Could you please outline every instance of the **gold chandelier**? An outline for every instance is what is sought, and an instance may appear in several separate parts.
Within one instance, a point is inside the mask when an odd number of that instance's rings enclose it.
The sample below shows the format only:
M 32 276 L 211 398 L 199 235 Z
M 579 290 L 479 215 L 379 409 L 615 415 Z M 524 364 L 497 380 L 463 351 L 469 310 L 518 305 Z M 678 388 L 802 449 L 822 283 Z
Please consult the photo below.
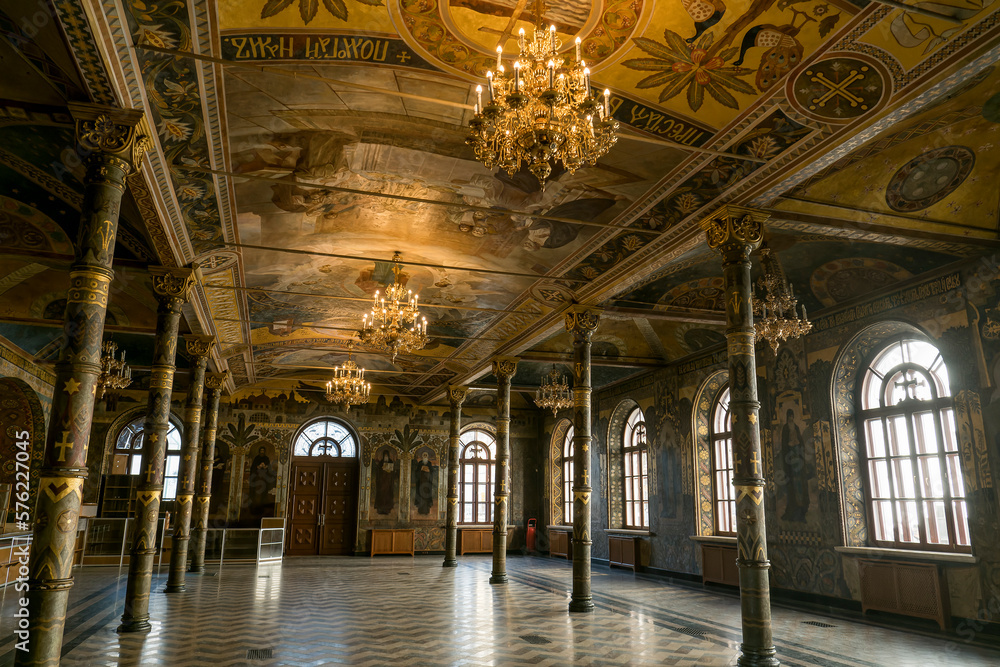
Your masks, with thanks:
M 474 148 L 476 158 L 488 168 L 501 167 L 511 176 L 525 163 L 543 186 L 551 171 L 551 161 L 559 159 L 571 174 L 584 164 L 593 164 L 616 143 L 618 124 L 610 115 L 610 90 L 604 90 L 603 104 L 591 94 L 589 69 L 580 56 L 581 39 L 577 36 L 574 62 L 559 54 L 560 43 L 553 25 L 547 31 L 539 25 L 528 42 L 523 27 L 519 33 L 519 56 L 508 73 L 503 63 L 502 45 L 497 47 L 496 69 L 486 74 L 488 103 L 483 106 L 483 86 L 477 86 L 477 100 L 466 143 Z
M 757 281 L 757 291 L 753 297 L 753 304 L 756 334 L 758 338 L 767 341 L 774 353 L 784 340 L 797 338 L 808 333 L 812 328 L 812 324 L 808 319 L 804 303 L 801 307 L 801 319 L 796 312 L 797 300 L 794 296 L 778 258 L 765 243 L 761 249 L 761 264 L 765 274 Z
M 349 358 L 343 365 L 334 367 L 334 377 L 326 383 L 326 399 L 332 403 L 343 404 L 347 411 L 351 406 L 367 403 L 370 395 L 371 384 L 364 381 L 365 369 L 359 368 L 351 358 L 353 350 L 353 340 L 348 345 L 349 353 Z
M 132 382 L 131 369 L 125 362 L 125 351 L 122 350 L 120 357 L 116 358 L 118 348 L 115 342 L 109 340 L 102 343 L 101 369 L 97 386 L 97 399 L 101 400 L 107 395 L 109 399 L 116 397 L 119 391 L 129 386 Z
M 570 407 L 573 403 L 569 386 L 563 373 L 554 366 L 548 375 L 543 377 L 541 386 L 536 390 L 535 403 L 541 409 L 551 408 L 555 417 L 558 410 Z
M 363 345 L 375 351 L 390 352 L 393 361 L 398 354 L 419 350 L 425 346 L 429 339 L 426 332 L 427 320 L 420 315 L 418 308 L 418 297 L 410 290 L 406 290 L 401 280 L 400 254 L 397 250 L 394 254 L 392 272 L 394 276 L 394 282 L 386 288 L 383 296 L 376 290 L 372 311 L 364 316 L 358 335 Z

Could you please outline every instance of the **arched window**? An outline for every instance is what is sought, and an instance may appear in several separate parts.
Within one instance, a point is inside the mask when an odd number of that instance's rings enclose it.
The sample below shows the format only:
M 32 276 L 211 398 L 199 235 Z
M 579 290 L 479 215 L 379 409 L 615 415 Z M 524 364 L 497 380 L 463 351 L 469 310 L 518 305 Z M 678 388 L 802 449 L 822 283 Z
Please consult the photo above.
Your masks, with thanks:
M 880 546 L 925 549 L 971 551 L 964 485 L 960 464 L 954 413 L 947 368 L 938 349 L 927 341 L 904 339 L 893 343 L 877 354 L 866 370 L 862 384 L 859 420 L 866 470 L 866 490 L 872 539 Z
M 293 455 L 299 456 L 357 457 L 357 443 L 354 435 L 343 423 L 337 420 L 328 418 L 322 418 L 311 423 L 302 430 L 294 442 Z
M 115 443 L 115 455 L 123 455 L 127 457 L 125 470 L 131 475 L 138 475 L 142 474 L 141 457 L 144 440 L 144 425 L 145 415 L 132 419 L 119 433 Z M 165 462 L 162 500 L 175 500 L 180 465 L 181 435 L 176 423 L 168 420 L 167 446 Z
M 573 425 L 570 425 L 565 435 L 563 442 L 561 464 L 563 474 L 562 478 L 563 490 L 563 523 L 569 525 L 573 524 L 574 497 L 572 488 L 574 483 L 574 445 L 573 441 L 575 429 Z
M 732 425 L 730 410 L 730 391 L 727 383 L 717 396 L 712 412 L 711 429 L 712 457 L 712 488 L 715 510 L 715 534 L 720 535 L 736 535 L 736 505 L 733 484 L 734 461 L 733 456 Z
M 459 484 L 459 523 L 489 523 L 493 521 L 492 513 L 493 501 L 493 481 L 495 477 L 495 437 L 485 430 L 473 428 L 465 431 L 460 435 Z
M 641 409 L 635 408 L 630 415 L 626 424 L 623 446 L 623 469 L 625 513 L 625 528 L 645 529 L 649 527 L 648 512 L 648 458 L 646 436 L 646 427 Z

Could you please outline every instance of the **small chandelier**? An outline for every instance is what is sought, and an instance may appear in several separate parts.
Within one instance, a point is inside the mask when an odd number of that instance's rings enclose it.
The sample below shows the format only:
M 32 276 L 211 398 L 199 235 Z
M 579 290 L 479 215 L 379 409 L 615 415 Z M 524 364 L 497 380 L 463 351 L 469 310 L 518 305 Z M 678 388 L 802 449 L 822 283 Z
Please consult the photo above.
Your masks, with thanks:
M 535 403 L 540 408 L 550 408 L 555 416 L 558 410 L 570 407 L 573 403 L 569 386 L 563 373 L 554 366 L 547 376 L 543 376 L 541 386 L 536 390 Z
M 761 249 L 761 264 L 765 274 L 757 281 L 757 292 L 753 297 L 753 306 L 756 334 L 758 338 L 767 341 L 774 353 L 784 340 L 797 338 L 808 333 L 812 328 L 812 324 L 808 319 L 804 303 L 801 307 L 801 319 L 796 312 L 797 300 L 794 296 L 778 258 L 765 244 Z M 756 295 L 763 293 L 762 298 Z
M 561 44 L 554 25 L 547 30 L 540 26 L 534 30 L 530 41 L 526 40 L 523 27 L 519 33 L 519 56 L 508 75 L 503 62 L 502 45 L 497 47 L 496 70 L 486 72 L 488 103 L 483 106 L 483 86 L 476 86 L 477 100 L 466 143 L 473 147 L 477 159 L 490 169 L 499 166 L 512 176 L 525 163 L 543 186 L 551 171 L 551 161 L 559 159 L 571 174 L 584 164 L 595 164 L 617 141 L 618 122 L 610 114 L 609 89 L 604 91 L 603 104 L 591 95 L 590 71 L 580 57 L 581 39 L 576 37 L 575 59 L 572 63 L 558 53 Z
M 109 340 L 102 343 L 101 369 L 97 386 L 97 399 L 102 400 L 106 394 L 109 400 L 115 398 L 120 390 L 127 388 L 132 383 L 131 368 L 124 362 L 126 351 L 122 350 L 120 357 L 116 358 L 118 348 L 115 342 Z
M 347 411 L 351 406 L 367 403 L 369 399 L 371 384 L 364 381 L 364 369 L 358 367 L 351 358 L 353 350 L 353 340 L 348 345 L 349 353 L 349 358 L 343 365 L 334 367 L 334 377 L 326 383 L 326 399 L 331 402 L 343 404 Z
M 418 297 L 410 290 L 406 290 L 401 280 L 400 254 L 397 250 L 394 254 L 392 272 L 394 276 L 394 282 L 386 288 L 384 295 L 380 296 L 380 292 L 376 290 L 372 311 L 364 316 L 361 328 L 358 333 L 361 343 L 370 349 L 390 353 L 393 361 L 397 355 L 422 349 L 429 340 L 426 331 L 427 321 L 418 312 Z

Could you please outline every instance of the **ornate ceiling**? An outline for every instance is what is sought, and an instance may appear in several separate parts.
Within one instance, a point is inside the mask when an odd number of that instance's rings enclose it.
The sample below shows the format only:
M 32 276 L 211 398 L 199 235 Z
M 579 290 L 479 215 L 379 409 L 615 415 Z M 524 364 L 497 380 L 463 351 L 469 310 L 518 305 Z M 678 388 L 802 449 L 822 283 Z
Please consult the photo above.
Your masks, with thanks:
M 203 277 L 186 314 L 191 330 L 219 337 L 213 365 L 232 371 L 234 387 L 303 388 L 325 383 L 327 368 L 340 362 L 372 295 L 386 279 L 393 250 L 401 251 L 407 287 L 419 293 L 432 340 L 425 350 L 397 358 L 355 353 L 380 392 L 436 401 L 447 384 L 488 380 L 489 358 L 503 353 L 523 356 L 515 385 L 530 388 L 553 363 L 567 363 L 570 350 L 561 315 L 572 301 L 608 308 L 595 339 L 595 384 L 605 384 L 715 346 L 722 340 L 721 267 L 705 246 L 697 222 L 725 201 L 769 210 L 770 241 L 812 314 L 997 247 L 999 194 L 992 181 L 1000 160 L 1000 75 L 996 8 L 991 1 L 943 0 L 908 11 L 876 3 L 806 0 L 560 0 L 217 0 L 110 0 L 63 4 L 43 21 L 12 0 L 0 3 L 1 57 L 15 63 L 0 114 L 0 233 L 15 227 L 44 235 L 51 263 L 67 262 L 80 174 L 64 173 L 62 153 L 72 141 L 64 102 L 85 99 L 143 109 L 158 134 L 124 221 L 122 297 L 114 302 L 129 321 L 149 321 L 148 306 L 131 302 L 129 263 L 201 264 Z M 568 47 L 579 34 L 595 88 L 611 90 L 613 114 L 623 127 L 618 145 L 595 166 L 555 175 L 543 191 L 530 174 L 494 174 L 475 161 L 464 141 L 476 90 L 500 45 L 513 57 L 518 28 L 530 29 L 540 16 Z M 20 251 L 4 256 L 1 335 L 16 342 L 43 319 L 17 292 L 42 280 L 25 268 L 35 260 Z M 56 276 L 43 289 L 58 293 Z

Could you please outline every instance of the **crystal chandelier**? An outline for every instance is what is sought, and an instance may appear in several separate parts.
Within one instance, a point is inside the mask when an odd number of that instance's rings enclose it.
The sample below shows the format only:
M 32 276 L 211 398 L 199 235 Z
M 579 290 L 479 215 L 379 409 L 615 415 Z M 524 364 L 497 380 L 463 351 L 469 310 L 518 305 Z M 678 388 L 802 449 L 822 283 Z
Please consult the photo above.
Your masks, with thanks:
M 812 329 L 812 324 L 808 319 L 804 303 L 801 307 L 801 319 L 796 312 L 797 300 L 794 296 L 777 256 L 764 244 L 761 249 L 761 264 L 765 274 L 757 281 L 757 291 L 753 297 L 753 306 L 757 338 L 767 341 L 774 353 L 784 340 L 796 338 L 806 334 Z
M 548 375 L 543 377 L 541 386 L 536 390 L 535 403 L 540 408 L 550 408 L 555 416 L 558 410 L 570 407 L 573 403 L 569 386 L 563 373 L 554 366 Z
M 115 342 L 109 340 L 102 343 L 101 369 L 97 386 L 97 399 L 101 400 L 107 395 L 109 399 L 117 395 L 119 391 L 128 387 L 132 383 L 131 369 L 125 362 L 125 350 L 121 352 L 120 358 L 116 358 L 118 348 Z
M 369 399 L 371 384 L 364 381 L 364 369 L 358 367 L 351 358 L 353 350 L 353 340 L 348 345 L 349 353 L 348 360 L 341 366 L 334 366 L 334 377 L 326 383 L 326 399 L 331 402 L 343 404 L 347 411 L 351 406 L 367 403 Z
M 562 42 L 557 38 L 555 25 L 548 30 L 536 27 L 530 41 L 526 40 L 523 27 L 519 33 L 519 56 L 508 73 L 503 63 L 502 45 L 497 47 L 496 69 L 486 74 L 488 103 L 483 106 L 483 86 L 476 86 L 477 100 L 466 143 L 473 147 L 477 159 L 490 169 L 499 166 L 512 176 L 525 162 L 543 186 L 551 171 L 551 161 L 558 159 L 571 174 L 584 164 L 593 164 L 616 143 L 618 124 L 610 115 L 609 89 L 604 91 L 603 104 L 591 94 L 590 71 L 580 56 L 581 39 L 577 36 L 574 62 L 558 53 Z
M 373 350 L 390 353 L 393 361 L 398 354 L 422 349 L 429 340 L 426 331 L 427 321 L 418 312 L 418 297 L 410 290 L 406 290 L 401 280 L 400 252 L 394 254 L 392 272 L 394 276 L 394 282 L 386 288 L 383 296 L 376 290 L 372 311 L 364 316 L 358 335 L 363 345 Z

